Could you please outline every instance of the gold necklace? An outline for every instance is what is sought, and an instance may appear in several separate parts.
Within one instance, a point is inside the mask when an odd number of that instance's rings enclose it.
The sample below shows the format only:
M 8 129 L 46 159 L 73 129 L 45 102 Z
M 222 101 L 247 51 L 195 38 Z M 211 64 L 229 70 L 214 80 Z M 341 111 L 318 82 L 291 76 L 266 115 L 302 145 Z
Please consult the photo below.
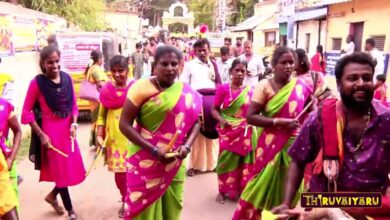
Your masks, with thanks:
M 355 152 L 361 148 L 363 142 L 363 138 L 366 132 L 367 131 L 371 116 L 371 110 L 370 107 L 367 115 L 366 118 L 367 116 L 367 118 L 364 130 L 363 130 L 359 143 L 355 149 L 354 148 L 354 152 Z
M 233 82 L 232 81 L 229 85 L 229 94 L 230 96 L 229 101 L 232 101 L 232 86 Z M 242 85 L 240 86 L 239 86 L 238 90 L 242 89 L 243 85 Z
M 162 90 L 162 88 L 160 84 L 158 78 L 157 80 L 157 75 L 155 78 L 160 90 Z

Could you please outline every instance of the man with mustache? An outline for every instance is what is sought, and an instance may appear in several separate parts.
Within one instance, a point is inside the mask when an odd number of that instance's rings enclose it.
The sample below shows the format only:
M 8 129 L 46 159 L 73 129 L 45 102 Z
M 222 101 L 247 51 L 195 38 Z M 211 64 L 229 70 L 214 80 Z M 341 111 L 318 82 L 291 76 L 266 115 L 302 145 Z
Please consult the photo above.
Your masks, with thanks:
M 341 100 L 327 99 L 319 109 L 308 118 L 295 142 L 289 150 L 289 154 L 292 158 L 285 187 L 284 202 L 279 206 L 273 209 L 273 213 L 288 214 L 295 194 L 302 180 L 306 164 L 315 162 L 309 188 L 309 192 L 328 192 L 337 190 L 339 192 L 380 192 L 384 196 L 389 185 L 390 157 L 390 112 L 381 102 L 373 100 L 374 86 L 373 79 L 375 68 L 371 55 L 362 53 L 353 53 L 342 58 L 337 63 L 335 73 Z M 355 217 L 363 216 L 390 217 L 389 197 L 383 196 L 381 209 L 352 209 L 344 210 Z M 342 144 L 337 141 L 341 138 Z M 304 215 L 310 216 L 309 212 Z M 338 133 L 337 125 L 340 129 Z
M 186 173 L 190 176 L 194 176 L 197 172 L 205 172 L 214 170 L 216 166 L 218 154 L 218 134 L 215 128 L 217 122 L 211 117 L 211 108 L 214 102 L 214 98 L 216 90 L 216 86 L 221 83 L 221 79 L 218 70 L 217 64 L 209 58 L 210 48 L 210 44 L 208 40 L 203 38 L 196 41 L 193 46 L 196 57 L 184 65 L 183 73 L 181 74 L 180 79 L 182 81 L 189 84 L 194 90 L 196 90 L 203 95 L 203 110 L 201 128 L 202 133 L 199 133 L 193 144 L 190 160 L 189 169 Z
M 242 55 L 244 51 L 244 47 L 242 45 L 242 37 L 237 37 L 236 40 L 236 44 L 234 48 L 233 47 L 234 53 L 234 57 L 237 57 L 241 55 L 241 53 Z
M 261 76 L 264 74 L 265 68 L 262 57 L 256 54 L 254 54 L 253 49 L 253 43 L 250 41 L 245 41 L 244 44 L 244 53 L 238 57 L 245 60 L 246 60 L 248 64 L 248 66 L 247 70 L 248 70 L 244 84 L 252 86 L 254 88 L 258 84 L 259 80 L 259 76 Z
M 229 37 L 225 37 L 224 40 L 224 46 L 228 48 L 229 50 L 229 56 L 232 57 L 234 56 L 234 47 L 232 45 L 232 39 Z
M 368 38 L 365 43 L 365 51 L 366 51 L 371 55 L 374 60 L 374 61 L 376 64 L 374 74 L 374 84 L 376 81 L 376 77 L 379 75 L 384 74 L 385 66 L 385 60 L 384 56 L 382 52 L 376 48 L 376 42 L 374 38 Z
M 149 43 L 146 48 L 146 49 L 148 52 L 150 57 L 153 57 L 156 51 L 157 47 L 155 36 L 154 38 L 153 36 L 149 38 Z

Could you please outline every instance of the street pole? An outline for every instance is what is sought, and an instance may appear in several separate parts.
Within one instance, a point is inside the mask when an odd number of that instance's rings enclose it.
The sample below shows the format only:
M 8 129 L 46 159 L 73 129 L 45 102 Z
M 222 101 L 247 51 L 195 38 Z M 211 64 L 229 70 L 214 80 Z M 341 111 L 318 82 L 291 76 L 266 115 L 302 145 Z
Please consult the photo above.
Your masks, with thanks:
M 221 0 L 222 6 L 222 30 L 220 31 L 225 32 L 226 28 L 226 15 L 227 13 L 226 0 Z
M 139 16 L 140 16 L 139 28 L 138 33 L 139 35 L 141 33 L 142 23 L 143 17 L 144 3 L 145 2 L 141 1 L 141 11 Z
M 212 24 L 212 29 L 214 32 L 215 28 L 215 24 L 217 19 L 215 19 L 215 16 L 211 16 L 213 17 Z M 213 12 L 215 15 L 216 9 L 216 4 L 213 4 Z

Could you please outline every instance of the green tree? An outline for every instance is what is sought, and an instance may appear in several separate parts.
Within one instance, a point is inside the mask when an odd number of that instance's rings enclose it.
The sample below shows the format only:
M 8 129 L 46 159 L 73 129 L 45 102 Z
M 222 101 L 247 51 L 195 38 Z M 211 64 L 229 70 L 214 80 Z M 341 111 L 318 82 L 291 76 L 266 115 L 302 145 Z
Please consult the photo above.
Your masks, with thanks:
M 168 11 L 170 5 L 176 2 L 176 0 L 131 0 L 131 4 L 136 6 L 138 7 L 142 17 L 145 19 L 149 19 L 149 24 L 153 26 L 158 26 L 156 25 L 162 26 L 162 18 L 164 11 Z
M 235 0 L 231 1 L 233 8 L 233 9 L 236 13 L 231 14 L 228 20 L 229 25 L 234 25 L 244 21 L 246 19 L 254 15 L 254 7 L 257 1 L 255 0 Z
M 103 0 L 54 0 L 50 1 L 42 0 L 19 0 L 19 3 L 23 5 L 28 8 L 44 12 L 50 14 L 54 14 L 65 18 L 68 22 L 78 26 L 82 29 L 88 31 L 101 30 L 105 28 L 104 23 L 103 14 L 106 2 Z
M 215 5 L 215 0 L 189 0 L 189 7 L 190 11 L 194 13 L 195 19 L 195 26 L 199 25 L 200 24 L 206 24 L 209 26 L 210 30 L 211 28 L 215 22 L 214 19 L 216 16 L 214 11 Z

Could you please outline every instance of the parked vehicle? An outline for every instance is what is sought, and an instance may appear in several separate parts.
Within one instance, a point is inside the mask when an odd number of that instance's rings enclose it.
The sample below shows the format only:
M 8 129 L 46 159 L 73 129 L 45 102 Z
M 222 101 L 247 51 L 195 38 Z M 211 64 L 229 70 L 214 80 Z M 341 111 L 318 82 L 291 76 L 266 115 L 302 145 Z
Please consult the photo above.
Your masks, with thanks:
M 93 50 L 99 50 L 103 53 L 104 61 L 104 69 L 110 76 L 109 69 L 109 61 L 112 57 L 120 52 L 120 44 L 117 37 L 114 33 L 106 32 L 72 32 L 70 33 L 60 33 L 55 35 L 56 42 L 61 52 L 61 69 L 70 74 L 74 83 L 74 87 L 77 99 L 77 103 L 79 110 L 83 111 L 85 110 L 89 110 L 89 101 L 79 99 L 78 95 L 81 83 L 85 78 L 84 72 L 90 58 L 90 52 Z

